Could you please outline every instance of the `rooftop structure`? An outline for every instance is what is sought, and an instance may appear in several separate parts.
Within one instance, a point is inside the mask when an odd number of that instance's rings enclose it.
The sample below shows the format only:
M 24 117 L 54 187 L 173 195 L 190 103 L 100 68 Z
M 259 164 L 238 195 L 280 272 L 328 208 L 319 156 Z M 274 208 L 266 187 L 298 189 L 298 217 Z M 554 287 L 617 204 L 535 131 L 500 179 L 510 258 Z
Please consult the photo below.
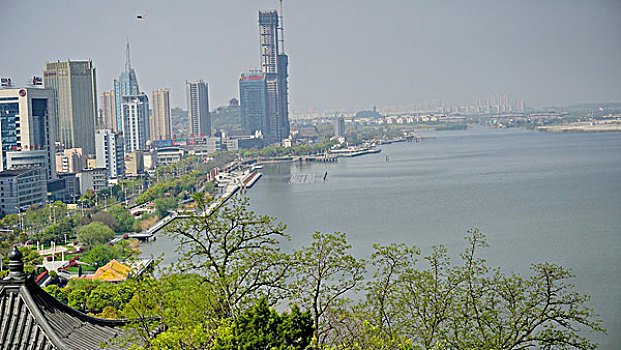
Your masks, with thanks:
M 26 276 L 23 269 L 22 253 L 15 247 L 9 254 L 9 274 L 4 280 L 0 280 L 0 344 L 0 348 L 7 349 L 85 350 L 106 349 L 120 349 L 119 344 L 112 341 L 122 335 L 126 332 L 121 328 L 129 321 L 104 319 L 88 316 L 62 303 L 40 288 L 34 281 L 33 276 Z

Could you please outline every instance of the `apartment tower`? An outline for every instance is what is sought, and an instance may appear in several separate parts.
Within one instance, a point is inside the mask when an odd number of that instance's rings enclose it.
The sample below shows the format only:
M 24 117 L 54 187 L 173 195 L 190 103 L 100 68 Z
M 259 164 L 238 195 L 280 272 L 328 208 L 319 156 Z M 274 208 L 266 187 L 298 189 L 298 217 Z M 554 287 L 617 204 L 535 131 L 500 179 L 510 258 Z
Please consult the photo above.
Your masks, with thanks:
M 104 91 L 100 93 L 99 116 L 96 128 L 99 129 L 110 129 L 114 131 L 114 132 L 118 132 L 116 119 L 116 102 L 115 93 L 114 89 L 109 91 Z
M 170 140 L 172 135 L 171 113 L 170 98 L 170 89 L 157 89 L 152 92 L 152 110 L 153 108 L 152 122 L 150 126 L 151 134 L 151 141 L 164 140 Z
M 91 155 L 95 153 L 95 144 L 94 139 L 97 110 L 97 100 L 95 70 L 91 60 L 85 61 L 48 62 L 45 67 L 43 80 L 45 87 L 54 90 L 54 102 L 57 115 L 54 127 L 56 131 L 55 141 L 59 141 L 63 148 L 83 148 L 84 152 Z
M 211 136 L 211 120 L 209 111 L 208 94 L 208 84 L 202 80 L 198 80 L 194 82 L 186 82 L 187 105 L 188 111 L 188 131 L 190 135 L 199 136 Z

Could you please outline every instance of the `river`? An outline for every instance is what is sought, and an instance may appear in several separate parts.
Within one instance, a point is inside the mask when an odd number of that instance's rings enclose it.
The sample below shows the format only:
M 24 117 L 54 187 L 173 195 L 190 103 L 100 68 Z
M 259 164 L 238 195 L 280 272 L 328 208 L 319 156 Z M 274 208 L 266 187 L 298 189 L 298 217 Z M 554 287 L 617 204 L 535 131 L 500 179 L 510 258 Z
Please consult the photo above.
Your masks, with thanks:
M 490 247 L 481 252 L 489 263 L 504 270 L 527 274 L 532 263 L 548 261 L 570 268 L 577 276 L 575 283 L 578 290 L 592 296 L 592 305 L 602 318 L 609 335 L 595 338 L 604 350 L 618 349 L 621 344 L 621 217 L 621 133 L 545 133 L 513 129 L 493 129 L 478 127 L 464 131 L 423 132 L 422 136 L 437 138 L 417 143 L 407 142 L 381 146 L 381 153 L 352 158 L 342 158 L 336 163 L 282 164 L 266 165 L 262 177 L 248 193 L 253 209 L 259 213 L 277 217 L 285 223 L 292 238 L 285 248 L 297 247 L 308 242 L 313 231 L 346 232 L 357 257 L 369 257 L 374 243 L 402 242 L 416 245 L 426 254 L 433 245 L 444 244 L 455 258 L 465 246 L 464 236 L 469 228 L 477 228 L 487 234 Z M 165 253 L 166 261 L 171 261 L 173 245 L 169 239 L 162 237 L 155 242 L 141 245 L 145 255 Z M 309 184 L 288 184 L 291 174 L 315 174 L 316 182 Z M 326 182 L 321 180 L 327 171 Z

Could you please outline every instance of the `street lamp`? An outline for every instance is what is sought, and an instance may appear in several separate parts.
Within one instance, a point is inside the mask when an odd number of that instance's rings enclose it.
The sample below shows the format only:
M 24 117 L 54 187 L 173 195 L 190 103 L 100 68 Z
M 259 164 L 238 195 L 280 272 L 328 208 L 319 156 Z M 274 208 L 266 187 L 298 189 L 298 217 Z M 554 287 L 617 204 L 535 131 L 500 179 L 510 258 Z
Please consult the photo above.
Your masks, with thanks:
M 17 207 L 17 206 L 15 207 L 18 212 L 18 214 L 20 222 L 20 227 L 23 232 L 24 230 L 24 225 L 22 213 L 22 207 Z

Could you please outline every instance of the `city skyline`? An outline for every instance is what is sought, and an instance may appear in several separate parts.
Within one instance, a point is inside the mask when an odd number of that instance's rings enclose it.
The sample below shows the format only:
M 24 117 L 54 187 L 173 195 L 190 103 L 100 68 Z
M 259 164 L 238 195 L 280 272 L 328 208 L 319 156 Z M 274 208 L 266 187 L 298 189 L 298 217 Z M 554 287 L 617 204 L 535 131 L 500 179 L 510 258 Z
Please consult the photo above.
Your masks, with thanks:
M 474 1 L 467 4 L 361 1 L 284 3 L 285 28 L 288 52 L 294 59 L 290 65 L 290 110 L 295 111 L 338 109 L 369 109 L 374 105 L 406 105 L 428 100 L 441 100 L 447 103 L 465 104 L 483 97 L 502 93 L 536 106 L 573 104 L 585 102 L 616 102 L 621 94 L 619 62 L 621 58 L 621 3 L 612 0 L 591 2 L 575 1 L 526 2 L 510 1 L 499 3 Z M 256 14 L 261 10 L 277 8 L 276 1 L 247 1 L 233 3 L 189 2 L 181 4 L 154 1 L 90 3 L 68 2 L 65 8 L 41 1 L 5 4 L 0 18 L 7 28 L 20 28 L 20 35 L 12 35 L 9 30 L 3 30 L 2 43 L 26 55 L 0 57 L 1 76 L 11 77 L 17 86 L 34 75 L 40 75 L 45 62 L 92 59 L 97 71 L 97 92 L 111 90 L 113 80 L 123 68 L 124 42 L 127 36 L 133 47 L 133 60 L 145 92 L 166 86 L 171 88 L 174 107 L 184 107 L 183 81 L 200 75 L 210 82 L 213 106 L 225 105 L 230 98 L 238 96 L 237 78 L 241 72 L 257 66 Z M 23 26 L 20 18 L 27 18 L 41 26 Z M 66 36 L 67 22 L 79 29 Z M 166 54 L 159 53 L 163 44 L 168 47 Z M 180 36 L 177 28 L 187 27 Z M 136 19 L 138 14 L 144 14 L 144 20 Z M 186 47 L 193 47 L 189 55 Z

